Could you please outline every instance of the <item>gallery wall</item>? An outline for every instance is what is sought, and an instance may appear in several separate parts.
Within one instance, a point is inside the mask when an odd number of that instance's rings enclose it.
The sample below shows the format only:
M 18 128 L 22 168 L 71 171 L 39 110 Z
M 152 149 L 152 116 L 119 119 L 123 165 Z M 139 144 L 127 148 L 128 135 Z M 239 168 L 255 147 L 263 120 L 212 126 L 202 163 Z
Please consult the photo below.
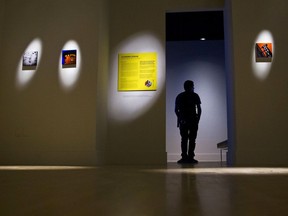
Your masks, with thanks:
M 97 125 L 96 118 L 98 98 L 96 97 L 98 89 L 97 82 L 99 59 L 99 48 L 98 44 L 99 34 L 99 11 L 101 6 L 99 1 L 86 1 L 86 5 L 73 0 L 68 4 L 65 0 L 55 1 L 44 1 L 34 0 L 24 3 L 17 0 L 5 1 L 5 10 L 1 17 L 3 16 L 1 34 L 1 57 L 0 100 L 1 106 L 0 121 L 0 162 L 6 164 L 92 164 L 97 162 L 96 149 L 100 148 L 101 143 L 96 143 L 96 129 Z M 71 42 L 78 52 L 77 71 L 63 70 L 60 64 L 61 50 Z M 38 64 L 36 69 L 23 71 L 21 65 L 23 52 L 30 48 L 39 52 Z
M 2 24 L 4 20 L 4 15 L 5 7 L 4 0 L 0 0 L 0 21 L 1 27 L 0 28 L 0 32 L 2 32 L 2 28 L 3 24 Z M 1 39 L 1 33 L 0 35 L 0 41 Z
M 268 1 L 257 0 L 252 2 L 247 2 L 239 0 L 227 1 L 228 8 L 232 15 L 229 18 L 232 22 L 230 26 L 233 51 L 230 57 L 233 64 L 230 68 L 232 74 L 231 81 L 234 85 L 233 93 L 234 107 L 234 115 L 230 117 L 230 124 L 234 127 L 236 134 L 229 133 L 234 143 L 229 154 L 234 160 L 234 165 L 241 166 L 288 166 L 287 128 L 288 114 L 288 99 L 287 95 L 288 89 L 287 81 L 288 79 L 286 58 L 287 56 L 286 41 L 288 37 L 288 29 L 283 27 L 281 23 L 287 23 L 288 19 L 288 2 L 284 0 Z M 255 43 L 260 41 L 273 42 L 273 58 L 271 63 L 255 63 Z
M 223 7 L 223 1 L 172 1 L 139 1 L 125 0 L 120 2 L 115 0 L 110 6 L 110 23 L 109 27 L 110 39 L 110 56 L 111 60 L 110 69 L 110 83 L 108 107 L 108 131 L 107 158 L 114 162 L 131 164 L 132 163 L 166 163 L 167 159 L 166 152 L 166 106 L 165 98 L 166 93 L 165 82 L 166 77 L 165 58 L 165 16 L 167 11 L 175 11 L 194 10 L 206 8 L 219 8 Z M 142 52 L 152 52 L 157 52 L 158 56 L 158 89 L 154 92 L 117 92 L 116 88 L 117 66 L 117 53 Z
M 165 23 L 164 14 L 161 16 L 163 5 L 161 3 L 138 2 L 128 0 L 124 1 L 112 1 L 109 12 L 110 16 L 109 32 L 110 36 L 110 61 L 108 99 L 108 130 L 107 157 L 110 163 L 123 163 L 127 164 L 140 163 L 153 163 L 162 164 L 166 163 L 165 140 L 165 116 L 163 111 L 165 110 L 165 89 L 164 85 L 165 79 L 165 67 L 164 38 Z M 147 52 L 156 52 L 158 64 L 157 71 L 157 91 L 143 91 L 117 92 L 118 70 L 118 53 L 144 53 Z M 149 10 L 149 16 L 146 15 Z
M 226 98 L 227 96 L 225 66 L 225 53 L 223 40 L 208 40 L 204 41 L 196 40 L 191 41 L 168 41 L 166 47 L 166 118 L 166 137 L 168 161 L 176 161 L 180 159 L 181 155 L 181 139 L 178 128 L 176 126 L 177 119 L 174 110 L 176 97 L 180 92 L 184 91 L 183 84 L 187 79 L 194 80 L 195 92 L 201 97 L 202 116 L 199 125 L 198 136 L 196 142 L 195 154 L 197 159 L 201 161 L 220 161 L 219 150 L 217 147 L 217 143 L 227 140 L 227 107 Z M 222 158 L 225 160 L 225 153 Z
M 223 8 L 224 0 L 207 1 L 173 0 L 166 1 L 162 0 L 150 2 L 144 1 L 137 2 L 130 0 L 118 1 L 114 0 L 106 1 L 99 0 L 69 1 L 59 0 L 55 1 L 33 0 L 24 3 L 19 0 L 3 0 L 0 12 L 1 21 L 0 88 L 0 164 L 50 164 L 89 165 L 106 163 L 113 164 L 162 164 L 166 163 L 165 114 L 165 12 L 170 11 L 195 10 L 217 8 Z M 147 52 L 154 51 L 158 53 L 158 74 L 159 85 L 157 91 L 143 92 L 120 93 L 116 91 L 115 81 L 117 77 L 117 53 L 136 52 Z M 67 46 L 78 49 L 80 60 L 75 71 L 62 70 L 60 63 L 61 50 Z M 21 62 L 24 51 L 30 49 L 38 49 L 40 57 L 36 70 L 21 72 Z

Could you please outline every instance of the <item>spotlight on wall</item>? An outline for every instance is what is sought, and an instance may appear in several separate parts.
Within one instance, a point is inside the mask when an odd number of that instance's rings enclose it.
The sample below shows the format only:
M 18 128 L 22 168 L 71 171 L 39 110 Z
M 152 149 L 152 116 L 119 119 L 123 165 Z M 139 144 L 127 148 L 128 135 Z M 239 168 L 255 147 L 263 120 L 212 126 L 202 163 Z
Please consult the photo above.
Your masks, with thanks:
M 271 32 L 267 30 L 264 30 L 259 33 L 252 46 L 252 62 L 251 62 L 253 70 L 254 75 L 260 80 L 265 80 L 268 76 L 270 72 L 273 62 L 274 61 L 264 62 L 258 62 L 256 61 L 255 48 L 256 43 L 263 43 L 267 44 L 268 43 L 272 45 L 273 45 L 273 50 L 270 51 L 273 53 L 273 58 L 275 58 L 275 46 L 272 33 Z
M 17 71 L 16 80 L 16 86 L 21 89 L 28 85 L 28 84 L 32 79 L 35 74 L 40 63 L 41 58 L 42 54 L 42 41 L 38 38 L 34 38 L 36 39 L 32 40 L 25 50 L 21 56 L 19 60 Z
M 109 101 L 110 105 L 109 108 L 109 112 L 112 118 L 117 121 L 130 121 L 137 118 L 147 111 L 157 100 L 163 89 L 164 83 L 164 64 L 165 56 L 163 46 L 160 41 L 153 33 L 149 32 L 139 32 L 138 34 L 132 35 L 125 40 L 120 43 L 118 47 L 117 46 L 113 53 L 112 75 L 109 92 Z M 157 53 L 157 91 L 130 91 L 122 92 L 117 90 L 118 74 L 118 54 L 121 53 L 136 53 L 134 52 L 140 53 L 153 52 Z
M 81 51 L 79 46 L 77 42 L 73 40 L 70 40 L 64 45 L 60 54 L 59 61 L 59 67 L 58 67 L 60 82 L 62 87 L 66 90 L 71 90 L 75 85 L 76 84 L 80 74 L 81 70 Z

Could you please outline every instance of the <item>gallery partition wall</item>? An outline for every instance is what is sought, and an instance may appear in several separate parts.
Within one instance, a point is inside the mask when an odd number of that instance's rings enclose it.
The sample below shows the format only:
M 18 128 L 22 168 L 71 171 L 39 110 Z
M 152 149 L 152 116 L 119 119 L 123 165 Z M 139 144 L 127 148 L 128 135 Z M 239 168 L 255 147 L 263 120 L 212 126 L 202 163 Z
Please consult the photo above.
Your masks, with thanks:
M 220 161 L 219 151 L 217 148 L 217 143 L 227 140 L 227 116 L 226 93 L 225 59 L 224 42 L 223 11 L 197 11 L 195 12 L 188 12 L 166 13 L 166 146 L 168 162 L 176 161 L 180 158 L 181 152 L 180 144 L 181 138 L 176 124 L 177 120 L 174 110 L 174 104 L 177 94 L 183 91 L 183 84 L 185 80 L 193 80 L 195 85 L 195 92 L 199 94 L 202 104 L 202 116 L 200 120 L 195 152 L 196 158 L 201 161 Z

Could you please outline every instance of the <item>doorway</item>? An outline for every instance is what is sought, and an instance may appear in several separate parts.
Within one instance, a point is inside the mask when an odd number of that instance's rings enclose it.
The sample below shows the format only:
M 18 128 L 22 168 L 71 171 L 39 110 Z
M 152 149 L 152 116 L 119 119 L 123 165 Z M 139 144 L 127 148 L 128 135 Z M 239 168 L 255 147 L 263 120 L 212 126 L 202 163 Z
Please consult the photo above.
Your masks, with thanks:
M 226 84 L 225 61 L 224 28 L 223 11 L 218 11 L 206 11 L 186 12 L 166 13 L 166 149 L 168 162 L 174 162 L 179 160 L 181 154 L 179 130 L 176 125 L 177 119 L 174 110 L 174 104 L 176 96 L 184 90 L 183 85 L 184 81 L 189 79 L 194 81 L 195 87 L 195 92 L 199 94 L 202 104 L 202 116 L 200 120 L 195 152 L 197 160 L 210 162 L 220 161 L 219 151 L 216 144 L 227 139 L 227 95 Z

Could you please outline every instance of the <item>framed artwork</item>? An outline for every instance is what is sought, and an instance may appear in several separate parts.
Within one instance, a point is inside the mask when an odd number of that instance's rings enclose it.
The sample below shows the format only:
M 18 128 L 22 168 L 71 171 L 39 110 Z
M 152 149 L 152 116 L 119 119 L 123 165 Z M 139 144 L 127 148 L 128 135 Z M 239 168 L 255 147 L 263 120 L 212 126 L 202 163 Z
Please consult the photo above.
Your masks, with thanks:
M 77 50 L 62 50 L 62 64 L 63 68 L 68 67 L 76 67 L 77 57 Z
M 255 50 L 255 52 L 256 62 L 272 62 L 273 51 L 272 47 L 272 43 L 266 43 L 262 42 L 264 43 L 256 43 Z
M 23 54 L 23 58 L 22 69 L 25 70 L 31 70 L 36 69 L 38 61 L 38 51 L 28 51 Z

